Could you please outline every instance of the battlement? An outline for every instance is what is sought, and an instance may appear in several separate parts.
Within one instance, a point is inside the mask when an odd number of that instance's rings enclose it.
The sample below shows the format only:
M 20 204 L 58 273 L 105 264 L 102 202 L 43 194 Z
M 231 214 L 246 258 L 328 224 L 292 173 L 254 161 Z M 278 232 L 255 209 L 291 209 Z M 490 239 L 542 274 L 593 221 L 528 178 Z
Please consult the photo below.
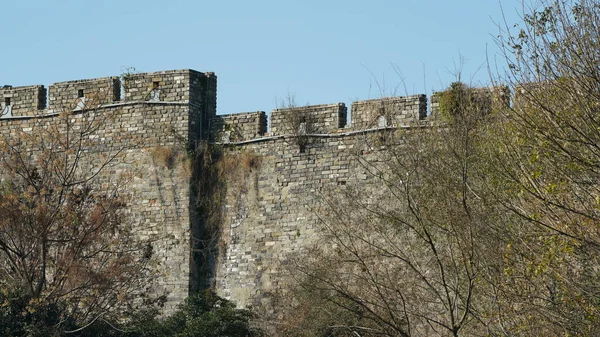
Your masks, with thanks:
M 203 73 L 187 69 L 144 73 L 126 74 L 121 77 L 115 76 L 101 78 L 76 80 L 53 83 L 47 88 L 41 85 L 14 87 L 10 86 L 0 87 L 0 118 L 31 117 L 54 113 L 64 110 L 78 110 L 118 103 L 145 102 L 174 102 L 194 105 L 202 108 L 207 117 L 214 117 L 216 113 L 216 75 L 211 72 Z
M 206 103 L 203 93 L 209 86 L 213 89 L 216 97 L 216 78 L 215 74 L 211 72 L 203 73 L 196 71 L 187 69 L 185 70 L 176 70 L 153 72 L 149 73 L 129 74 L 123 76 L 123 89 L 125 101 L 147 101 L 156 102 L 161 101 L 182 102 L 200 104 Z
M 348 126 L 347 106 L 343 103 L 324 104 L 274 109 L 270 115 L 270 132 L 266 134 L 266 127 L 267 121 L 264 112 L 254 113 L 244 113 L 219 116 L 211 122 L 211 128 L 212 140 L 225 143 L 236 142 L 242 142 L 267 136 L 312 135 L 317 135 L 337 133 L 342 130 L 349 131 L 355 131 L 380 128 L 409 126 L 427 118 L 427 97 L 422 94 L 417 95 L 366 100 L 353 102 L 352 107 L 351 122 Z
M 167 311 L 172 309 L 191 293 L 205 286 L 212 286 L 222 295 L 231 298 L 239 305 L 265 305 L 271 290 L 285 283 L 278 278 L 277 265 L 318 234 L 314 209 L 321 206 L 314 193 L 324 188 L 336 190 L 347 184 L 355 184 L 368 194 L 381 188 L 371 184 L 363 166 L 355 160 L 357 153 L 376 165 L 383 164 L 374 152 L 389 150 L 384 146 L 365 148 L 363 133 L 376 133 L 391 128 L 411 127 L 439 114 L 441 93 L 431 95 L 431 110 L 428 117 L 426 96 L 422 94 L 352 102 L 350 118 L 346 103 L 338 103 L 276 109 L 270 113 L 271 131 L 267 131 L 268 117 L 264 110 L 216 116 L 217 78 L 214 73 L 203 73 L 187 69 L 134 74 L 55 83 L 50 86 L 0 87 L 0 136 L 9 139 L 63 123 L 63 119 L 52 117 L 65 110 L 78 111 L 68 118 L 75 123 L 85 123 L 88 115 L 80 112 L 96 107 L 107 120 L 92 131 L 86 151 L 92 159 L 116 152 L 122 153 L 127 159 L 102 172 L 98 177 L 104 183 L 126 174 L 130 178 L 127 222 L 139 229 L 140 240 L 150 241 L 158 273 L 155 290 L 167 295 Z M 199 140 L 228 144 L 231 151 L 222 151 L 222 157 L 231 156 L 228 166 L 242 171 L 230 172 L 236 178 L 229 180 L 219 178 L 217 191 L 210 188 L 200 191 L 193 180 L 207 173 L 202 165 L 194 165 L 181 147 L 194 148 Z M 207 262 L 203 237 L 207 225 L 223 228 L 215 262 Z M 493 88 L 474 89 L 475 103 L 488 107 L 495 102 L 508 102 L 508 92 Z M 221 217 L 205 217 L 197 205 L 198 198 L 219 196 Z
M 270 115 L 270 132 L 267 132 L 268 118 L 264 111 L 216 115 L 217 76 L 211 72 L 204 73 L 189 69 L 126 74 L 120 77 L 114 76 L 102 78 L 60 82 L 50 85 L 48 90 L 42 85 L 15 87 L 6 86 L 0 89 L 1 118 L 25 118 L 58 112 L 65 109 L 78 110 L 94 107 L 141 102 L 152 104 L 174 103 L 185 104 L 196 108 L 191 114 L 189 129 L 193 131 L 193 139 L 203 138 L 218 142 L 230 143 L 241 142 L 272 136 L 298 135 L 302 134 L 311 135 L 337 133 L 342 129 L 346 131 L 409 126 L 439 114 L 442 93 L 437 92 L 432 95 L 429 115 L 427 109 L 428 97 L 423 94 L 356 101 L 351 104 L 352 117 L 348 119 L 348 109 L 344 103 L 337 103 L 273 109 Z M 468 89 L 477 93 L 477 101 L 488 108 L 497 103 L 508 104 L 509 95 L 505 87 Z
M 41 85 L 34 85 L 32 86 L 26 86 L 16 87 L 8 86 L 0 87 L 0 99 L 3 99 L 0 103 L 0 118 L 5 118 L 27 116 L 34 116 L 39 110 L 43 110 L 46 106 L 46 89 Z
M 344 103 L 337 103 L 333 104 L 315 105 L 308 106 L 276 109 L 271 112 L 271 135 L 305 133 L 310 134 L 329 133 L 345 126 L 347 119 L 347 109 Z
M 225 143 L 236 142 L 249 140 L 264 136 L 267 131 L 267 119 L 265 111 L 258 111 L 256 112 L 237 113 L 235 114 L 221 115 L 214 117 L 209 121 L 210 135 L 210 140 Z
M 378 127 L 399 126 L 409 125 L 427 117 L 427 97 L 423 94 L 399 97 L 391 97 L 352 102 L 352 128 L 359 129 L 365 129 Z
M 49 105 L 49 109 L 61 109 L 65 108 L 76 109 L 83 109 L 91 103 L 95 105 L 109 104 L 120 100 L 120 81 L 119 77 L 114 76 L 104 78 L 79 80 L 62 82 L 55 83 L 49 86 Z
M 505 86 L 494 86 L 496 87 L 473 88 L 467 88 L 471 94 L 471 98 L 478 108 L 484 110 L 491 110 L 495 107 L 506 106 L 510 104 L 510 90 Z M 430 117 L 435 118 L 439 117 L 442 101 L 442 96 L 447 92 L 434 92 L 431 97 Z
M 310 135 L 337 134 L 341 132 L 351 132 L 387 128 L 408 127 L 419 124 L 424 121 L 435 119 L 439 115 L 441 98 L 445 92 L 435 92 L 431 97 L 430 110 L 428 114 L 428 97 L 423 94 L 373 99 L 353 102 L 351 106 L 351 119 L 347 115 L 347 108 L 345 103 L 339 103 L 292 107 L 272 110 L 270 117 L 270 132 L 265 132 L 266 118 L 263 112 L 222 115 L 211 121 L 211 141 L 227 143 L 244 142 L 255 139 L 263 139 L 267 137 Z M 474 103 L 483 111 L 490 111 L 497 105 L 508 105 L 510 98 L 508 88 L 501 86 L 488 88 L 468 88 Z

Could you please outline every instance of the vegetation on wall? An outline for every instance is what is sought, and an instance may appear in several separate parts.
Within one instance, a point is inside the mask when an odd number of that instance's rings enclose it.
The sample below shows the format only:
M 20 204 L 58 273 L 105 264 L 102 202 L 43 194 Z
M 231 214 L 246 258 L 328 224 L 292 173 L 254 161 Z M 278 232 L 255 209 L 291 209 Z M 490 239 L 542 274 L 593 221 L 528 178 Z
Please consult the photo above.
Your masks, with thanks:
M 201 222 L 200 230 L 194 234 L 193 250 L 195 255 L 195 260 L 201 264 L 198 272 L 202 275 L 204 284 L 200 287 L 214 287 L 214 274 L 219 256 L 223 256 L 227 243 L 223 240 L 222 231 L 224 204 L 227 194 L 239 196 L 243 192 L 250 173 L 261 166 L 261 157 L 257 154 L 245 152 L 235 152 L 221 145 L 202 142 L 197 147 L 194 153 L 194 166 L 196 170 L 192 181 L 194 192 L 197 196 L 196 206 Z
M 98 116 L 92 108 L 75 115 L 71 112 L 64 112 L 51 123 L 44 119 L 36 119 L 16 137 L 0 136 L 0 165 L 2 172 L 0 187 L 0 291 L 6 298 L 4 314 L 11 320 L 22 313 L 27 329 L 37 329 L 37 324 L 46 328 L 41 335 L 55 335 L 69 332 L 73 325 L 83 328 L 98 321 L 126 317 L 140 306 L 151 306 L 161 302 L 161 297 L 152 297 L 148 292 L 153 283 L 147 280 L 152 277 L 152 252 L 146 243 L 135 239 L 135 228 L 124 220 L 123 211 L 127 207 L 128 197 L 126 190 L 130 177 L 126 175 L 113 176 L 110 180 L 100 180 L 105 170 L 123 159 L 123 149 L 115 149 L 100 157 L 90 151 L 99 145 L 98 129 L 109 121 L 109 116 Z M 15 313 L 11 307 L 21 308 Z
M 569 1 L 543 1 L 523 14 L 524 24 L 513 34 L 509 25 L 499 41 L 504 47 L 509 73 L 499 81 L 508 85 L 515 96 L 513 106 L 480 104 L 472 90 L 460 83 L 453 83 L 440 97 L 440 111 L 447 122 L 440 126 L 403 133 L 403 148 L 390 141 L 381 161 L 360 161 L 382 192 L 367 196 L 362 195 L 360 188 L 350 188 L 337 198 L 330 198 L 320 224 L 324 234 L 296 263 L 294 269 L 297 282 L 283 334 L 306 336 L 450 336 L 473 335 L 496 336 L 596 336 L 600 328 L 600 294 L 597 283 L 600 268 L 599 153 L 600 56 L 597 52 L 600 28 L 600 3 L 592 0 Z
M 323 204 L 317 211 L 318 235 L 297 257 L 284 261 L 293 281 L 274 325 L 282 336 L 596 336 L 600 330 L 600 123 L 600 5 L 597 0 L 547 1 L 523 14 L 524 24 L 512 35 L 509 28 L 500 38 L 508 63 L 509 73 L 498 81 L 509 86 L 515 97 L 513 105 L 494 105 L 495 92 L 476 90 L 457 81 L 439 95 L 440 113 L 445 123 L 370 133 L 352 152 L 360 173 L 374 188 L 368 190 L 362 182 L 333 181 L 335 193 L 322 196 Z M 0 138 L 0 307 L 0 334 L 11 336 L 255 336 L 261 333 L 250 326 L 253 315 L 209 291 L 193 295 L 172 316 L 156 318 L 161 298 L 138 298 L 148 292 L 153 252 L 150 246 L 133 240 L 134 230 L 125 220 L 128 176 L 115 177 L 116 181 L 99 181 L 100 173 L 122 159 L 118 149 L 104 157 L 89 157 L 90 148 L 103 146 L 95 135 L 101 121 L 90 110 L 77 115 L 64 113 L 58 126 L 36 125 L 29 131 Z M 196 288 L 213 288 L 216 264 L 228 245 L 221 234 L 226 196 L 240 198 L 248 193 L 248 181 L 262 163 L 260 155 L 204 142 L 188 153 L 188 143 L 178 147 L 162 146 L 149 151 L 156 166 L 170 171 L 185 163 L 200 224 L 193 227 L 193 257 L 205 282 Z M 304 153 L 315 127 L 310 113 L 289 102 L 282 112 L 286 130 L 281 130 Z M 291 242 L 304 235 L 298 230 L 286 234 Z M 75 127 L 73 120 L 79 118 L 82 124 Z
M 315 122 L 314 120 L 315 116 L 309 111 L 302 107 L 298 107 L 296 103 L 293 95 L 289 95 L 286 100 L 281 103 L 282 108 L 279 111 L 281 118 L 281 133 L 291 136 L 291 142 L 297 146 L 298 146 L 300 152 L 304 152 L 310 141 L 310 135 L 315 132 Z

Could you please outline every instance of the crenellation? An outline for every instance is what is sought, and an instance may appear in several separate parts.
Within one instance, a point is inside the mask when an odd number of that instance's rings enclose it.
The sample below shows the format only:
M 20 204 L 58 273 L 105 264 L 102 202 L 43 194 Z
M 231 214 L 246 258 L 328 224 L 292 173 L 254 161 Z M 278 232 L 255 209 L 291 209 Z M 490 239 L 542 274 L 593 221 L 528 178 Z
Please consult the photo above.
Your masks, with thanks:
M 129 101 L 173 102 L 183 102 L 196 104 L 200 105 L 205 104 L 213 104 L 205 100 L 204 93 L 212 83 L 214 87 L 209 89 L 216 92 L 216 76 L 212 73 L 203 73 L 187 69 L 185 70 L 178 70 L 154 72 L 127 74 L 123 76 L 124 100 Z
M 213 141 L 225 143 L 245 141 L 262 137 L 267 133 L 267 119 L 265 111 L 258 111 L 256 112 L 250 112 L 225 115 L 219 115 L 210 119 L 210 139 Z
M 21 87 L 4 86 L 0 88 L 0 118 L 34 116 L 40 114 L 40 110 L 43 110 L 46 106 L 46 88 L 42 85 L 34 85 L 32 86 L 19 86 Z
M 454 83 L 449 90 L 442 92 L 433 92 L 431 99 L 431 108 L 430 119 L 437 119 L 441 117 L 444 101 L 452 98 L 452 90 L 461 87 L 456 87 L 456 85 L 462 86 L 462 90 L 466 90 L 468 100 L 467 104 L 471 104 L 470 109 L 477 109 L 486 113 L 487 113 L 501 107 L 509 106 L 511 97 L 509 88 L 501 85 L 499 86 L 476 88 L 467 87 L 460 83 Z
M 120 100 L 120 81 L 119 77 L 114 76 L 103 78 L 78 80 L 55 83 L 49 86 L 48 93 L 48 107 L 53 110 L 76 109 L 83 109 L 103 104 L 109 104 Z
M 347 109 L 344 103 L 316 105 L 276 109 L 271 112 L 271 135 L 306 133 L 311 134 L 325 133 L 329 133 L 345 127 L 347 119 Z
M 382 127 L 390 127 L 410 125 L 424 119 L 427 115 L 427 97 L 423 94 L 418 95 L 395 97 L 389 97 L 377 99 L 352 102 L 352 119 L 351 128 L 356 129 L 366 129 Z
M 275 109 L 270 114 L 271 130 L 267 132 L 267 113 L 261 111 L 217 116 L 217 75 L 189 70 L 172 70 L 57 83 L 49 87 L 49 109 L 45 110 L 46 90 L 43 86 L 0 88 L 0 98 L 10 98 L 13 118 L 0 118 L 0 136 L 10 139 L 60 122 L 59 109 L 66 107 L 77 110 L 68 116 L 76 122 L 86 118 L 105 119 L 106 123 L 93 134 L 94 141 L 87 150 L 98 155 L 121 152 L 127 160 L 110 168 L 99 180 L 112 183 L 118 175 L 127 173 L 132 182 L 128 187 L 128 221 L 141 230 L 140 239 L 151 241 L 160 274 L 156 279 L 155 291 L 167 293 L 167 313 L 190 294 L 204 287 L 213 286 L 219 294 L 234 300 L 240 306 L 250 305 L 268 308 L 270 295 L 285 285 L 278 265 L 319 235 L 316 212 L 324 195 L 353 187 L 369 193 L 376 191 L 372 178 L 355 159 L 360 156 L 385 172 L 387 163 L 381 159 L 386 150 L 380 143 L 381 136 L 391 128 L 403 129 L 398 135 L 408 134 L 427 117 L 427 96 L 417 95 L 352 102 L 352 119 L 349 127 L 346 104 L 339 103 Z M 195 159 L 187 156 L 201 139 L 218 144 L 215 148 L 224 149 L 221 158 L 232 156 L 230 171 L 238 170 L 236 176 L 218 182 L 228 187 L 219 198 L 221 216 L 218 224 L 206 224 L 197 202 L 204 192 L 193 186 L 195 178 L 205 173 L 201 165 L 191 166 Z M 204 231 L 208 225 L 219 227 L 221 235 L 217 256 L 207 258 L 202 248 Z M 431 95 L 431 110 L 433 115 L 439 114 L 440 94 Z M 295 139 L 310 138 L 300 149 Z M 97 104 L 87 110 L 80 102 Z

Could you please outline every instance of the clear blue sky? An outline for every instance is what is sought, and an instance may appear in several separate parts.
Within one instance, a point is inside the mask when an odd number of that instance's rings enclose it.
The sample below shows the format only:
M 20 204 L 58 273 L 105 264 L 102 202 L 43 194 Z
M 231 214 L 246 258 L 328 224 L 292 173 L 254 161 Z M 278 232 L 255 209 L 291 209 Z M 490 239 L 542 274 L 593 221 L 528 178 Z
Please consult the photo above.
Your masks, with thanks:
M 486 51 L 492 58 L 498 52 L 493 37 L 499 32 L 496 23 L 502 20 L 501 5 L 509 22 L 515 22 L 520 1 L 474 0 L 307 0 L 297 1 L 275 0 L 234 1 L 164 0 L 95 0 L 16 0 L 2 2 L 2 46 L 0 50 L 0 84 L 22 85 L 43 84 L 78 79 L 120 75 L 123 67 L 134 67 L 140 72 L 189 68 L 201 71 L 214 71 L 218 77 L 218 113 L 229 113 L 273 109 L 290 93 L 295 95 L 297 104 L 322 104 L 380 97 L 384 95 L 426 93 L 443 88 L 454 80 L 461 54 L 466 60 L 462 70 L 464 81 L 476 84 L 489 82 L 486 66 Z M 398 69 L 404 78 L 404 82 L 393 67 Z

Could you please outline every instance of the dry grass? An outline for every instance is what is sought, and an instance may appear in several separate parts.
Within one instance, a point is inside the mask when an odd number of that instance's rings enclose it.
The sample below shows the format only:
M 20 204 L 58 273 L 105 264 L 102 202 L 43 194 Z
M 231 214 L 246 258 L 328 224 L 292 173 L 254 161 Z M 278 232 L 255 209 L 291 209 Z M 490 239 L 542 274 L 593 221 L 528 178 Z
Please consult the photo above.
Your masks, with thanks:
M 151 150 L 151 155 L 155 163 L 159 166 L 165 167 L 170 169 L 174 166 L 177 155 L 177 151 L 172 147 L 164 146 L 159 146 L 161 147 L 156 147 Z
M 193 159 L 188 156 L 184 151 L 173 146 L 162 146 L 153 148 L 150 153 L 154 161 L 155 165 L 166 168 L 171 169 L 178 167 L 184 172 L 187 177 L 191 177 L 193 172 Z
M 219 174 L 223 177 L 228 179 L 243 178 L 246 174 L 259 167 L 261 163 L 261 157 L 254 153 L 243 152 L 243 153 L 232 154 L 226 155 L 222 158 L 220 160 L 217 165 L 218 165 Z

